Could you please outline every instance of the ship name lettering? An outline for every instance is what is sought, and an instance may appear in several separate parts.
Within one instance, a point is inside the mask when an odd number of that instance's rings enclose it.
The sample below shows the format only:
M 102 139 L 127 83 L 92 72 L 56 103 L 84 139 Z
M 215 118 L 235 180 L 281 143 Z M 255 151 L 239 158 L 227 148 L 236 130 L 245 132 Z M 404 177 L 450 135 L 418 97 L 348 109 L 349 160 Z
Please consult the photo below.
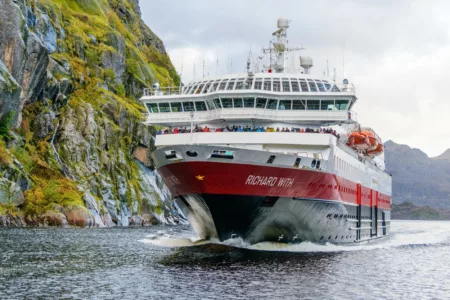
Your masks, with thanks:
M 259 176 L 249 175 L 247 179 L 245 184 L 248 185 L 270 186 L 275 186 L 275 185 L 277 182 L 278 178 L 276 177 L 263 176 Z
M 288 188 L 292 186 L 294 182 L 294 179 L 292 178 L 280 178 L 279 183 L 278 181 L 278 186 L 280 187 L 284 187 Z

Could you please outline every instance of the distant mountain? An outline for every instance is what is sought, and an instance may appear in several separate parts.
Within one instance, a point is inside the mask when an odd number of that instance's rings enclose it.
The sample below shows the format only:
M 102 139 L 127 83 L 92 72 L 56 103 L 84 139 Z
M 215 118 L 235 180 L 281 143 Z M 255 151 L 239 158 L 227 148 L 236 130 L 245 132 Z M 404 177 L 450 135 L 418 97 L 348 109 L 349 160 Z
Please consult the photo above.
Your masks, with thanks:
M 450 210 L 441 210 L 427 206 L 417 206 L 410 202 L 405 202 L 400 204 L 394 204 L 392 207 L 392 219 L 401 220 L 450 220 Z
M 425 206 L 429 206 L 442 209 L 450 209 L 450 150 L 436 158 L 429 158 L 425 153 L 418 149 L 413 149 L 406 145 L 397 144 L 389 140 L 385 145 L 386 171 L 392 174 L 393 178 L 393 203 L 398 204 L 405 202 L 410 202 L 417 205 Z M 449 157 L 449 159 L 444 158 Z
M 450 149 L 447 149 L 445 152 L 438 156 L 433 158 L 433 159 L 438 160 L 445 160 L 450 161 Z

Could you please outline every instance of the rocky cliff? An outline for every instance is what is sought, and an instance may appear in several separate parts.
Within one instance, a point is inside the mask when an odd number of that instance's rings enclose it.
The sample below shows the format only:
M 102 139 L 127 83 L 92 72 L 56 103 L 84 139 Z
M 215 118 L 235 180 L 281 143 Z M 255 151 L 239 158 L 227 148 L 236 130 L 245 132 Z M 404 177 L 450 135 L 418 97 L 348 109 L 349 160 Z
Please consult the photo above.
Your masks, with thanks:
M 108 226 L 151 223 L 157 221 L 167 221 L 173 208 L 166 198 L 168 192 L 163 190 L 151 168 L 152 130 L 142 125 L 144 109 L 138 101 L 143 89 L 158 81 L 163 85 L 179 85 L 179 79 L 161 41 L 141 20 L 138 0 L 0 0 L 0 225 L 48 224 L 53 225 Z

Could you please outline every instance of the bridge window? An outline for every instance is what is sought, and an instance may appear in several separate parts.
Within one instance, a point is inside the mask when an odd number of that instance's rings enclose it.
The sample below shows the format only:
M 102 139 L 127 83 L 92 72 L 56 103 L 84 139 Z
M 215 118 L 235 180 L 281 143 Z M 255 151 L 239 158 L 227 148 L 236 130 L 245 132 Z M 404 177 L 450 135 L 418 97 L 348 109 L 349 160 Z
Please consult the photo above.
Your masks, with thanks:
M 212 84 L 212 82 L 208 82 L 205 86 L 202 92 L 203 93 L 208 93 L 210 88 Z
M 323 81 L 325 86 L 326 91 L 329 91 L 331 89 L 331 85 L 326 81 Z
M 313 82 L 315 81 L 309 80 L 308 79 L 308 84 L 310 88 L 310 91 L 313 92 L 317 92 L 317 88 L 315 83 Z
M 321 110 L 336 110 L 334 103 L 334 100 L 322 100 L 321 103 Z
M 324 92 L 325 92 L 325 90 L 324 86 L 322 82 L 318 80 L 316 80 L 316 81 L 319 91 Z
M 350 101 L 346 100 L 336 100 L 336 108 L 339 110 L 346 110 L 348 106 L 348 102 Z
M 219 86 L 219 80 L 216 80 L 213 84 L 211 88 L 210 92 L 214 92 L 216 91 L 218 86 Z
M 186 112 L 195 111 L 194 104 L 194 102 L 183 102 L 184 111 Z
M 269 91 L 271 91 L 271 78 L 265 78 L 264 81 L 264 90 Z
M 255 99 L 253 98 L 244 98 L 244 107 L 247 108 L 254 108 L 255 104 Z
M 302 100 L 293 100 L 292 103 L 292 109 L 295 110 L 305 110 L 305 105 L 306 101 Z
M 255 84 L 254 89 L 259 90 L 263 89 L 262 88 L 262 78 L 257 78 L 255 82 Z
M 289 79 L 291 80 L 292 92 L 299 92 L 300 90 L 300 89 L 297 79 L 293 78 Z
M 241 78 L 237 81 L 236 86 L 235 90 L 236 88 L 236 90 L 240 90 L 244 88 L 244 80 L 245 79 Z
M 281 110 L 291 110 L 292 106 L 292 101 L 290 100 L 280 100 L 278 109 Z
M 242 98 L 235 98 L 233 99 L 234 105 L 234 107 L 237 108 L 242 108 L 243 106 L 243 102 Z
M 310 110 L 319 110 L 320 108 L 320 100 L 307 100 L 307 109 Z
M 227 88 L 227 90 L 233 90 L 235 83 L 235 79 L 231 79 L 228 83 Z
M 191 89 L 189 90 L 189 94 L 193 94 L 197 87 L 197 84 L 193 84 Z
M 195 102 L 196 111 L 207 111 L 206 103 L 203 101 L 199 101 L 201 102 Z
M 281 83 L 279 78 L 273 78 L 273 90 L 274 92 L 278 92 L 281 91 Z
M 217 108 L 222 108 L 222 106 L 220 100 L 221 99 L 216 98 L 213 100 L 216 107 Z
M 233 108 L 233 100 L 230 98 L 223 98 L 221 99 L 223 107 L 224 108 Z
M 202 90 L 205 85 L 203 82 L 202 85 L 201 83 L 195 91 L 195 94 L 197 94 L 201 93 Z
M 158 104 L 156 103 L 149 103 L 151 104 L 147 104 L 148 109 L 150 112 L 151 113 L 159 113 Z
M 219 86 L 219 90 L 225 90 L 226 84 L 227 86 L 228 79 L 224 79 L 220 84 Z
M 284 77 L 282 82 L 283 92 L 291 92 L 290 84 L 289 79 L 285 78 Z
M 269 99 L 267 106 L 267 110 L 268 109 L 276 110 L 277 108 L 278 100 L 274 99 Z
M 172 112 L 183 112 L 183 110 L 181 102 L 174 102 L 172 103 L 171 104 L 171 108 Z
M 247 78 L 247 79 L 244 85 L 244 89 L 251 89 L 253 84 L 253 78 Z
M 303 92 L 309 92 L 308 86 L 306 82 L 304 80 L 300 80 L 300 85 Z
M 266 106 L 267 100 L 266 98 L 257 98 L 256 101 L 256 108 L 263 108 L 263 110 Z

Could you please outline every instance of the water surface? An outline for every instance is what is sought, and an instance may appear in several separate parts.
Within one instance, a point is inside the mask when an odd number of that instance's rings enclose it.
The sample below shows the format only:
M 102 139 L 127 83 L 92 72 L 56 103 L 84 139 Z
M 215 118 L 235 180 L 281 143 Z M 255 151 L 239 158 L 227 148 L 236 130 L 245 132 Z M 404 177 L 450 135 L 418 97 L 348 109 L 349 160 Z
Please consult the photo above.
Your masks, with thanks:
M 132 229 L 0 229 L 0 299 L 46 298 L 87 299 L 313 299 L 448 299 L 450 294 L 450 222 L 398 222 L 393 223 L 392 234 L 389 239 L 363 244 L 346 246 L 303 244 L 293 245 L 266 243 L 250 246 L 239 240 L 231 240 L 220 244 L 202 243 L 191 243 L 195 236 L 189 226 Z

